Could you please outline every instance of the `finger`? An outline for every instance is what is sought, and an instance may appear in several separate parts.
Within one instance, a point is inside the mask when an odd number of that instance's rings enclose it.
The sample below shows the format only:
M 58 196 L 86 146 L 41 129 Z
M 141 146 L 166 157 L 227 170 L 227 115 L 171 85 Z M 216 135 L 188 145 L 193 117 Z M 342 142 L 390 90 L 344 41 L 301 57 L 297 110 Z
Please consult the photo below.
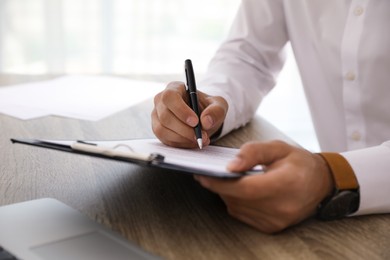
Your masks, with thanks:
M 232 180 L 228 180 L 209 177 L 203 176 L 196 176 L 195 179 L 204 187 L 222 196 L 227 196 L 240 199 L 247 200 L 262 199 L 271 196 L 278 187 L 278 183 L 274 179 L 273 174 L 263 174 L 261 175 L 254 175 L 242 177 L 238 179 Z
M 235 159 L 228 164 L 227 169 L 233 172 L 241 172 L 249 170 L 256 166 L 260 164 L 267 165 L 271 164 L 287 156 L 290 152 L 292 148 L 291 146 L 281 141 L 273 141 L 265 143 L 261 142 L 250 142 L 243 145 L 240 150 Z
M 160 100 L 160 104 L 164 106 L 183 123 L 188 125 L 191 127 L 195 127 L 199 121 L 198 117 L 194 111 L 190 107 L 188 104 L 188 95 L 184 83 L 180 82 L 170 82 L 167 87 L 161 94 Z M 159 116 L 160 118 L 160 113 Z
M 164 91 L 156 95 L 154 99 L 155 109 L 154 114 L 152 114 L 152 118 L 153 130 L 162 141 L 165 134 L 165 130 L 169 129 L 178 135 L 187 139 L 195 144 L 195 135 L 192 127 L 198 123 L 198 119 L 194 112 L 189 108 L 186 102 L 187 96 L 183 82 L 170 82 Z
M 256 216 L 263 219 L 269 218 L 274 219 L 272 218 L 277 218 L 281 220 L 281 221 L 285 221 L 291 219 L 291 216 L 296 216 L 289 213 L 293 212 L 291 202 L 283 201 L 276 203 L 274 199 L 267 198 L 263 199 L 247 200 L 239 199 L 227 196 L 222 196 L 225 203 L 231 210 L 243 212 L 247 215 Z
M 278 206 L 275 210 L 275 203 L 273 202 L 269 203 L 268 199 L 261 201 L 258 200 L 254 201 L 242 200 L 229 197 L 225 196 L 220 196 L 226 205 L 228 213 L 232 216 L 264 232 L 269 233 L 273 233 L 284 229 L 289 226 L 298 222 L 294 216 L 293 218 L 287 214 L 283 214 L 283 211 L 278 210 Z
M 307 215 L 302 214 L 298 215 L 294 215 L 284 214 L 278 211 L 273 211 L 272 205 L 263 205 L 262 207 L 264 210 L 253 209 L 253 208 L 238 204 L 228 205 L 228 213 L 232 216 L 240 220 L 245 222 L 250 225 L 255 227 L 263 232 L 269 233 L 273 233 L 281 231 L 285 229 L 290 226 L 295 225 L 307 218 Z
M 245 223 L 255 228 L 260 231 L 265 233 L 270 234 L 283 230 L 285 227 L 284 225 L 278 225 L 274 223 L 276 219 L 262 218 L 257 218 L 249 214 L 249 215 L 244 213 L 246 212 L 231 210 L 233 211 L 229 211 L 229 214 L 233 217 L 244 223 Z
M 179 119 L 169 110 L 165 108 L 159 108 L 160 105 L 157 105 L 152 114 L 152 124 L 153 130 L 157 136 L 162 137 L 166 134 L 165 131 L 167 129 L 171 130 L 172 132 L 181 137 L 186 138 L 190 142 L 195 142 L 195 136 L 194 131 L 192 127 L 184 123 Z
M 164 126 L 158 118 L 157 115 L 156 110 L 154 109 L 151 116 L 152 118 L 152 129 L 157 138 L 163 143 L 170 146 L 185 148 L 193 148 L 197 147 L 197 142 L 196 144 L 194 133 L 193 135 L 193 130 L 185 135 L 186 130 L 187 126 L 182 126 L 183 130 L 175 131 L 169 128 Z M 176 123 L 167 124 L 171 126 Z M 181 128 L 176 126 L 176 130 Z M 193 139 L 190 137 L 193 136 Z
M 200 92 L 200 100 L 203 104 L 202 105 L 204 108 L 201 115 L 201 124 L 204 130 L 215 130 L 214 133 L 220 127 L 225 119 L 228 109 L 228 105 L 226 101 L 221 97 L 213 97 L 207 96 Z
M 268 218 L 270 214 L 266 212 L 267 208 L 263 207 L 261 202 L 256 201 L 255 205 L 256 203 L 257 208 L 253 207 L 254 202 L 250 203 L 247 203 L 247 201 L 233 198 L 225 196 L 220 196 L 221 198 L 224 202 L 226 206 L 228 213 L 232 216 L 236 217 L 239 215 L 243 215 L 250 216 L 251 218 L 259 220 Z

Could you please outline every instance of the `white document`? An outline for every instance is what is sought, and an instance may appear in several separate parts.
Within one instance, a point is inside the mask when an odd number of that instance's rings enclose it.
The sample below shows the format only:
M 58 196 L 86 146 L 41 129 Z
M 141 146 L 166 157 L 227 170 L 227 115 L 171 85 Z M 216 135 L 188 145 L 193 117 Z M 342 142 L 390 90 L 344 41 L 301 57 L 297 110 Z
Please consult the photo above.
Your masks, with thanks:
M 153 166 L 158 168 L 176 170 L 186 173 L 203 175 L 224 178 L 237 178 L 247 175 L 263 173 L 266 170 L 264 166 L 259 165 L 248 171 L 241 173 L 237 173 L 229 172 L 226 167 L 231 160 L 233 160 L 239 151 L 239 149 L 211 145 L 204 148 L 184 149 L 167 146 L 163 144 L 157 139 L 139 139 L 106 141 L 84 141 L 23 139 L 15 138 L 11 142 L 25 144 L 68 152 L 122 161 L 145 165 Z
M 0 112 L 21 119 L 30 119 L 50 115 L 95 121 L 102 119 L 152 97 L 165 88 L 165 84 L 152 82 L 126 79 L 117 77 L 105 76 L 65 76 L 55 79 L 46 81 L 2 87 L 0 89 Z
M 261 165 L 258 165 L 249 171 L 242 173 L 233 173 L 228 171 L 227 168 L 228 163 L 233 160 L 238 153 L 240 149 L 211 145 L 207 146 L 202 149 L 197 148 L 189 149 L 172 147 L 163 144 L 157 139 L 134 139 L 130 140 L 106 141 L 90 141 L 100 147 L 124 151 L 131 151 L 137 153 L 148 154 L 155 153 L 164 156 L 164 161 L 160 165 L 163 169 L 166 164 L 174 166 L 173 169 L 191 172 L 195 174 L 200 173 L 208 176 L 219 177 L 237 177 L 247 175 L 264 173 L 265 167 Z
M 163 144 L 158 139 L 134 139 L 132 140 L 127 140 L 111 142 L 104 141 L 102 142 L 93 142 L 100 146 L 111 148 L 118 147 L 114 149 L 124 150 L 122 151 L 130 150 L 135 152 L 144 154 L 157 153 L 164 156 L 164 162 L 169 164 L 207 171 L 224 173 L 227 172 L 226 166 L 230 161 L 234 159 L 239 150 L 235 148 L 230 148 L 218 146 L 208 146 L 202 149 L 197 148 L 191 149 L 184 149 L 171 147 Z

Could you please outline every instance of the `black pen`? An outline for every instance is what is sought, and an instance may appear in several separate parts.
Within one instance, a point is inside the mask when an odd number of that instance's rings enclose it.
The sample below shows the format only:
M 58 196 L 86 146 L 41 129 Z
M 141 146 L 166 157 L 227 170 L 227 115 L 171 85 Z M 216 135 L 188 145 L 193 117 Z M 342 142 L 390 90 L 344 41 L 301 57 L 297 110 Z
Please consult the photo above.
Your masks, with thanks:
M 199 148 L 202 149 L 202 143 L 203 143 L 201 130 L 200 117 L 198 101 L 197 94 L 194 72 L 191 60 L 187 59 L 186 61 L 185 59 L 185 71 L 187 84 L 186 85 L 186 89 L 188 93 L 189 97 L 190 106 L 192 109 L 196 114 L 198 116 L 199 122 L 194 128 L 197 141 Z

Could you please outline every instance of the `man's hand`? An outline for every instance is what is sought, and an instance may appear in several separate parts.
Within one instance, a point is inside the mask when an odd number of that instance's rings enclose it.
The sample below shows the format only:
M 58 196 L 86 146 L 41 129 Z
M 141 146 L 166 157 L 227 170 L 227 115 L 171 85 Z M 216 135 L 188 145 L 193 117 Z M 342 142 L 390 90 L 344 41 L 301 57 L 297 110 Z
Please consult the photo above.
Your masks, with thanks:
M 199 176 L 194 176 L 203 186 L 220 195 L 226 205 L 230 215 L 266 233 L 272 233 L 280 231 L 289 226 L 296 224 L 313 215 L 320 202 L 332 192 L 333 182 L 329 168 L 321 156 L 279 141 L 274 141 L 269 143 L 251 142 L 243 145 L 237 157 L 228 166 L 228 170 L 235 172 L 241 172 L 251 169 L 255 166 L 261 164 L 266 166 L 266 172 L 262 174 L 247 176 L 234 180 L 222 180 L 214 178 Z
M 170 82 L 165 90 L 156 95 L 154 99 L 154 108 L 152 112 L 152 129 L 157 138 L 166 145 L 185 148 L 193 148 L 198 147 L 193 127 L 198 124 L 198 118 L 196 114 L 188 105 L 188 95 L 186 91 L 184 83 L 180 82 Z M 228 108 L 227 102 L 221 97 L 209 96 L 202 92 L 198 91 L 199 108 L 201 112 L 200 118 L 202 129 L 203 146 L 209 145 L 210 141 L 210 136 L 216 132 L 221 127 L 226 115 Z

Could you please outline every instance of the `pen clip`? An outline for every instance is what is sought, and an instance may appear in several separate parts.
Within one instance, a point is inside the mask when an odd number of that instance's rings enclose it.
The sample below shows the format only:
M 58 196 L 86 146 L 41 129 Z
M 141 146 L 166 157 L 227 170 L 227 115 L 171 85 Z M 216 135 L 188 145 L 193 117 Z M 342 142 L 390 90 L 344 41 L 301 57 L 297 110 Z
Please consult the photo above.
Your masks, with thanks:
M 196 84 L 194 72 L 191 60 L 190 59 L 186 59 L 188 60 L 185 60 L 185 66 L 186 84 L 186 89 L 189 93 L 194 92 L 196 92 Z
M 185 87 L 187 92 L 189 92 L 189 88 L 188 84 L 189 86 L 188 72 L 186 64 L 184 67 L 185 71 L 186 82 Z

